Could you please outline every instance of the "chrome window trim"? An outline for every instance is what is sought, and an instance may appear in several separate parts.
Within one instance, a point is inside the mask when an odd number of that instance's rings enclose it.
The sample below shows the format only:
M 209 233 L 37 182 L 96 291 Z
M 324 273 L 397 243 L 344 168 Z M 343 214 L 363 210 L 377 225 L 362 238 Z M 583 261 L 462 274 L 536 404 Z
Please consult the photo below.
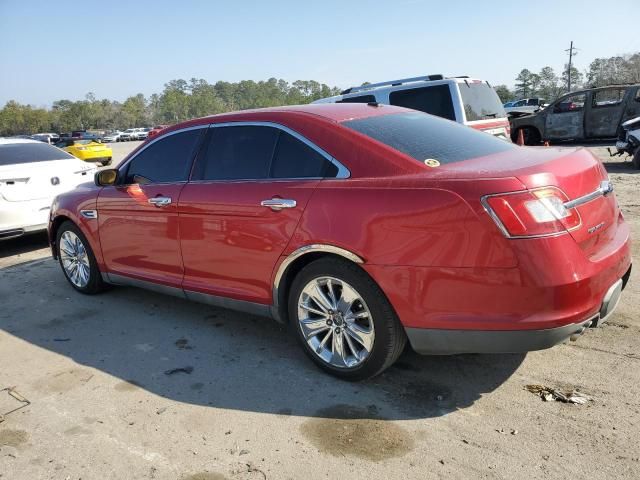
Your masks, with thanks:
M 252 178 L 242 179 L 201 180 L 192 180 L 193 183 L 198 182 L 225 181 L 242 181 L 257 180 L 282 181 L 304 179 L 345 179 L 351 176 L 349 169 L 336 159 L 314 143 L 299 133 L 284 125 L 268 121 L 239 121 L 235 122 L 231 122 L 213 123 L 209 124 L 209 128 L 218 128 L 244 126 L 273 127 L 291 135 L 318 153 L 339 169 L 335 177 L 306 177 L 298 178 L 294 177 L 286 178 L 281 177 L 275 178 L 270 177 L 258 179 Z
M 158 136 L 145 145 L 138 151 L 133 154 L 130 158 L 127 158 L 117 169 L 120 176 L 123 172 L 134 159 L 152 145 L 159 141 L 176 134 L 199 129 L 208 129 L 210 124 L 201 124 L 194 126 L 188 127 L 169 132 Z M 185 183 L 189 180 L 187 176 L 187 180 L 183 180 L 175 182 L 160 182 L 145 184 L 146 185 L 155 185 L 174 184 Z M 135 185 L 137 184 L 125 183 L 116 185 L 114 186 L 124 186 Z
M 284 259 L 279 266 L 273 280 L 272 289 L 272 299 L 271 316 L 278 321 L 282 321 L 279 311 L 279 295 L 280 283 L 284 274 L 290 265 L 297 259 L 307 254 L 317 252 L 330 253 L 338 255 L 357 264 L 363 264 L 364 260 L 359 256 L 343 248 L 326 244 L 310 244 L 301 247 L 295 250 Z

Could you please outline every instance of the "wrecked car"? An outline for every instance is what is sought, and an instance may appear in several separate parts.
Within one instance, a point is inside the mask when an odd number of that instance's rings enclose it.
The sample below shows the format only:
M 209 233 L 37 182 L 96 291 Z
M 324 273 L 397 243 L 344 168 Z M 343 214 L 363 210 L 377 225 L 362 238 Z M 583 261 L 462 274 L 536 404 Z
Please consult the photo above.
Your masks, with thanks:
M 584 140 L 589 139 L 615 138 L 619 133 L 621 123 L 640 114 L 640 84 L 602 87 L 573 92 L 565 95 L 552 102 L 549 106 L 531 115 L 517 116 L 510 118 L 512 141 L 516 141 L 522 130 L 525 145 L 537 145 L 544 141 Z

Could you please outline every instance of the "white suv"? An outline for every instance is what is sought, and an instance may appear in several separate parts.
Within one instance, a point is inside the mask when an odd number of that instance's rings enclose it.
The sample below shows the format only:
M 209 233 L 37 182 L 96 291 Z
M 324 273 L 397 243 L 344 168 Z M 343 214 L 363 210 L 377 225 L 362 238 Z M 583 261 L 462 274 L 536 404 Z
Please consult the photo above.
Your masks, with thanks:
M 430 75 L 426 76 L 395 80 L 349 88 L 339 95 L 318 100 L 312 103 L 375 103 L 395 105 L 421 111 L 461 123 L 505 139 L 510 139 L 510 128 L 506 112 L 497 94 L 488 82 L 467 77 L 458 77 L 446 78 L 441 75 Z

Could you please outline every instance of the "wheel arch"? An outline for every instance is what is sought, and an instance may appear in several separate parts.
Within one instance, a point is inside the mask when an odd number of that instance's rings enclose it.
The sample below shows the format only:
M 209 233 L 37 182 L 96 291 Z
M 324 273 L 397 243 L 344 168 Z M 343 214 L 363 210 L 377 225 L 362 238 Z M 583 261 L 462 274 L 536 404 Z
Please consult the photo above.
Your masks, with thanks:
M 59 228 L 64 222 L 68 221 L 76 225 L 73 219 L 65 215 L 57 215 L 53 220 L 50 225 L 48 234 L 49 236 L 49 241 L 52 253 L 53 258 L 57 260 L 58 258 L 56 244 L 57 236 L 57 232 Z
M 305 266 L 316 260 L 321 258 L 332 257 L 349 261 L 356 264 L 364 264 L 364 259 L 358 255 L 350 251 L 340 247 L 326 244 L 310 244 L 297 249 L 287 256 L 280 264 L 275 274 L 273 281 L 273 303 L 271 309 L 272 316 L 278 321 L 282 323 L 288 323 L 287 300 L 288 293 L 294 278 Z

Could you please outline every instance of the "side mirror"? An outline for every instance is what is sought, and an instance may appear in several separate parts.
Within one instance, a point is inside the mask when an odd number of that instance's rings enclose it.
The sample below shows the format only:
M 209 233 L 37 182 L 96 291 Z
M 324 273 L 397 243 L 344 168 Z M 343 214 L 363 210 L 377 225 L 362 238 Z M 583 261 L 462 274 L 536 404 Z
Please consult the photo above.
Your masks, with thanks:
M 118 178 L 118 170 L 114 169 L 103 170 L 99 171 L 95 174 L 94 181 L 97 186 L 110 186 L 115 184 Z

